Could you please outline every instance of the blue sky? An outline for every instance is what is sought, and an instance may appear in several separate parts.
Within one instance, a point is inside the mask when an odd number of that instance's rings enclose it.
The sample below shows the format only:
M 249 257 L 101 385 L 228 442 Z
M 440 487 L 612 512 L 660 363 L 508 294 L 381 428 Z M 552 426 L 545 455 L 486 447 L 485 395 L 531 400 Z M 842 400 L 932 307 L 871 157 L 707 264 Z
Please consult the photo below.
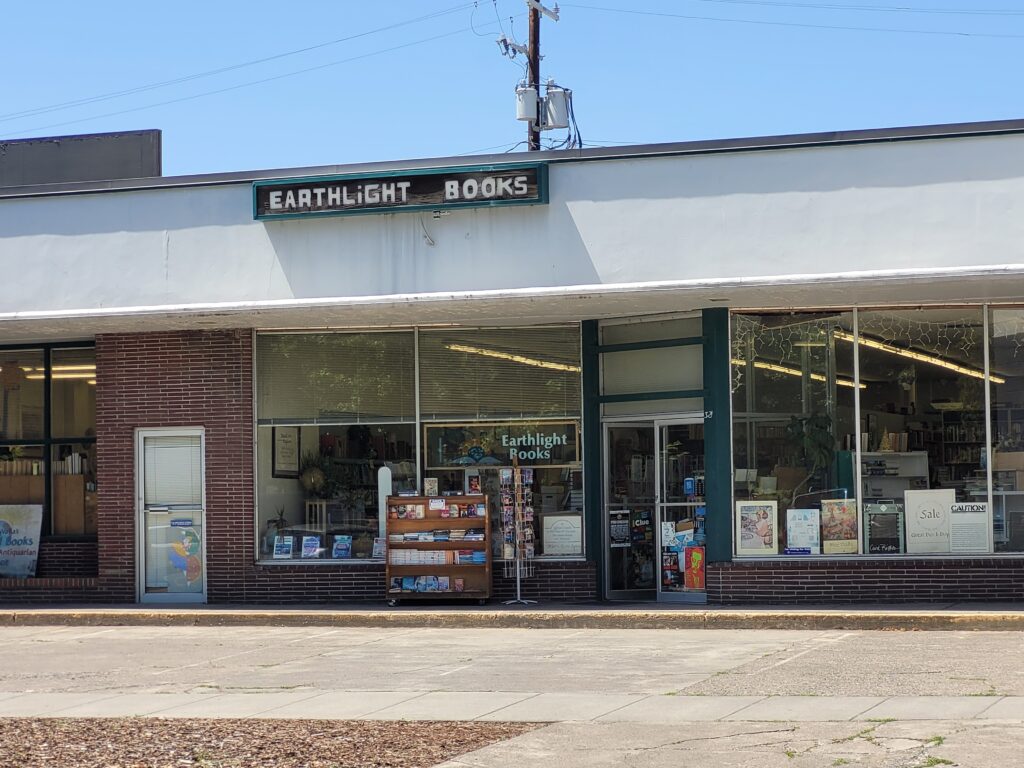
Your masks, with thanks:
M 162 128 L 166 175 L 436 156 L 508 149 L 525 137 L 525 125 L 514 120 L 513 88 L 524 70 L 501 55 L 495 41 L 501 30 L 526 43 L 525 0 L 393 0 L 284 3 L 261 0 L 178 0 L 174 4 L 111 0 L 92 4 L 55 0 L 45 3 L 4 4 L 6 76 L 0 89 L 0 139 L 147 128 Z M 1024 45 L 1024 0 L 594 0 L 562 4 L 560 22 L 542 22 L 542 74 L 574 90 L 576 113 L 584 142 L 601 144 L 640 143 L 1024 117 L 1019 73 Z M 117 98 L 91 99 L 133 89 Z

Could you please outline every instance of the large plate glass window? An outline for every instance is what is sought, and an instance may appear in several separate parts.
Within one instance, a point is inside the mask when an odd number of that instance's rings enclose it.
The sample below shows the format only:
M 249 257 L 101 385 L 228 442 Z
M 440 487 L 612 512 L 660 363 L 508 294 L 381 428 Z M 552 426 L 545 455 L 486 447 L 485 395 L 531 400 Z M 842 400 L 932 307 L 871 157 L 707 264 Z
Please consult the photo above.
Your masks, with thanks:
M 484 492 L 489 498 L 495 557 L 503 557 L 500 469 L 518 462 L 531 480 L 534 509 L 530 510 L 529 533 L 536 557 L 573 558 L 584 556 L 583 526 L 583 477 L 580 444 L 581 388 L 580 337 L 579 325 L 536 328 L 422 330 L 419 335 L 420 408 L 424 426 L 424 477 L 437 481 L 439 493 Z
M 853 452 L 855 436 L 854 395 L 853 315 L 849 312 L 830 313 L 797 313 L 733 316 L 731 354 L 734 456 L 734 489 L 738 554 L 775 555 L 791 550 L 850 554 L 859 551 Z M 801 530 L 786 523 L 810 515 L 817 530 L 828 522 L 827 542 L 787 541 L 787 530 Z
M 0 504 L 40 504 L 44 509 L 42 532 L 45 536 L 95 536 L 96 530 L 95 390 L 96 370 L 94 349 L 88 346 L 64 347 L 47 346 L 41 349 L 0 349 Z
M 374 540 L 381 536 L 377 475 L 383 467 L 389 468 L 395 492 L 416 490 L 415 345 L 413 332 L 378 332 L 374 333 L 264 334 L 257 338 L 258 545 L 260 558 L 271 561 L 366 560 L 375 557 Z

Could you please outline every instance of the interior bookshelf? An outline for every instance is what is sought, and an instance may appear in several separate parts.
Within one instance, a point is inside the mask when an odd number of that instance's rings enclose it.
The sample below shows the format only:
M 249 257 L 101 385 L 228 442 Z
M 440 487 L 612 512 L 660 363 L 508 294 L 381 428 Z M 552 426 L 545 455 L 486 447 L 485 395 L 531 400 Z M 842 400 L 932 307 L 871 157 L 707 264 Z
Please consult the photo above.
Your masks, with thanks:
M 390 606 L 403 600 L 444 599 L 473 599 L 483 604 L 490 598 L 492 566 L 490 532 L 487 513 L 487 498 L 483 495 L 462 495 L 458 496 L 389 496 L 387 500 L 387 598 Z

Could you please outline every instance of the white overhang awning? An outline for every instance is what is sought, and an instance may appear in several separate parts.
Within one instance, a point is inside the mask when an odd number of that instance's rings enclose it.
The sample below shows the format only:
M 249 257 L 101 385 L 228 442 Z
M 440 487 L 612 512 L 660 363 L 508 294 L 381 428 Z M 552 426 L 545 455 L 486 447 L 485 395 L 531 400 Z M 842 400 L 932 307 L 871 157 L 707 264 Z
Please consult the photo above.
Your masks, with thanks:
M 396 327 L 416 325 L 529 325 L 679 312 L 719 306 L 735 309 L 813 309 L 977 303 L 1024 303 L 1024 263 L 955 269 L 894 270 L 883 272 L 852 272 L 823 275 L 799 275 L 607 285 L 588 285 L 463 292 L 317 298 L 0 313 L 0 344 L 92 338 L 96 334 L 238 328 L 277 329 Z

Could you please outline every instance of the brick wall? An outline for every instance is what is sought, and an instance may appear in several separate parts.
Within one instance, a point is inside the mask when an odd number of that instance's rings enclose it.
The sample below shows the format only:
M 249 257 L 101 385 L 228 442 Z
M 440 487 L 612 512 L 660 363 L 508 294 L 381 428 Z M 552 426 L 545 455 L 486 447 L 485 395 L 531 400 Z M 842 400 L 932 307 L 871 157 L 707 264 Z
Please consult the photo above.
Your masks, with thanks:
M 233 582 L 245 576 L 253 546 L 253 479 L 252 336 L 249 330 L 150 333 L 97 336 L 96 342 L 97 376 L 97 423 L 99 584 L 110 599 L 129 601 L 135 600 L 135 483 L 134 434 L 138 427 L 204 427 L 206 436 L 206 535 L 208 592 L 212 602 Z
M 1024 599 L 1024 560 L 1012 558 L 919 558 L 889 560 L 867 559 L 859 560 L 795 562 L 791 561 L 711 563 L 707 566 L 708 603 L 730 604 L 893 603 L 948 601 L 1003 601 Z
M 522 581 L 522 594 L 524 598 L 550 602 L 569 602 L 592 601 L 597 598 L 597 584 L 596 565 L 592 562 L 554 562 L 534 561 L 534 576 Z M 500 601 L 515 598 L 515 576 L 504 577 L 504 563 L 495 563 L 493 574 L 493 596 Z
M 95 578 L 98 573 L 98 546 L 96 542 L 71 542 L 49 541 L 44 539 L 40 545 L 36 572 L 38 577 L 51 578 Z

